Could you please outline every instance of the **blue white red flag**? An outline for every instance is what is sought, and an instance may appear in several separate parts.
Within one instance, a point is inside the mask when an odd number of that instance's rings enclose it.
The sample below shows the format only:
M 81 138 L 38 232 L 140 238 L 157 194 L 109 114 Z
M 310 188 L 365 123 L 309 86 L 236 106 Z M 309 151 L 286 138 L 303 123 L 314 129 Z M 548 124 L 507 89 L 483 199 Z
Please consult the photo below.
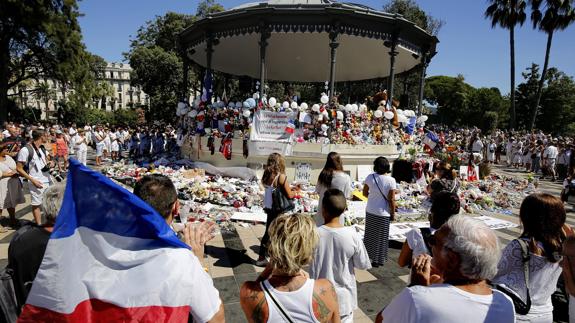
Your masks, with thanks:
M 25 322 L 187 322 L 191 310 L 190 305 L 200 303 L 206 305 L 192 311 L 197 321 L 206 321 L 214 315 L 214 308 L 219 308 L 219 297 L 207 297 L 202 287 L 197 285 L 197 277 L 209 278 L 196 257 L 155 210 L 142 200 L 102 175 L 87 168 L 71 158 L 64 200 L 41 265 L 19 320 Z
M 439 137 L 434 132 L 430 131 L 426 134 L 426 135 L 423 141 L 423 144 L 426 145 L 432 150 L 434 149 L 439 141 Z

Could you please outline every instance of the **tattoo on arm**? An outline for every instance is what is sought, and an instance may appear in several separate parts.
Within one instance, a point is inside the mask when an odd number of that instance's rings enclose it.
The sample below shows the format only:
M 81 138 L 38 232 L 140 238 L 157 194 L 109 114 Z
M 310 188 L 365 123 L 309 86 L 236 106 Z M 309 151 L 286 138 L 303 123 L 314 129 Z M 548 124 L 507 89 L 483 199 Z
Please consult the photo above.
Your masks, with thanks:
M 313 299 L 316 301 L 317 305 L 317 314 L 319 315 L 318 320 L 321 322 L 325 322 L 329 319 L 331 312 L 332 312 L 321 298 L 314 292 L 313 295 Z M 320 294 L 322 290 L 325 292 L 325 288 L 320 288 Z
M 325 296 L 326 290 L 324 287 L 321 287 L 320 290 L 320 294 L 321 296 Z
M 330 287 L 333 296 L 336 300 L 337 298 L 337 294 L 334 286 L 332 285 L 331 284 L 331 289 Z

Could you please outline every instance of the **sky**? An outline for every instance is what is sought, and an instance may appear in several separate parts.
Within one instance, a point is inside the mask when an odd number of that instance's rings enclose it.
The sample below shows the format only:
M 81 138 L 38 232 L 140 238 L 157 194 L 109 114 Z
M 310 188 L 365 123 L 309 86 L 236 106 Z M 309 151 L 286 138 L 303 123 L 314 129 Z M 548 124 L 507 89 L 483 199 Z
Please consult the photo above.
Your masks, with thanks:
M 428 76 L 441 75 L 456 76 L 461 73 L 467 82 L 476 87 L 498 87 L 504 95 L 509 93 L 510 82 L 509 71 L 509 32 L 500 28 L 492 29 L 490 22 L 483 17 L 487 4 L 487 0 L 415 0 L 427 13 L 446 22 L 438 34 L 440 42 L 437 49 L 438 53 L 433 59 L 428 69 Z M 129 51 L 129 40 L 144 23 L 170 11 L 195 15 L 198 0 L 83 0 L 79 2 L 80 10 L 84 15 L 80 20 L 86 46 L 93 53 L 101 56 L 109 62 L 120 62 L 124 60 L 122 53 Z M 525 25 L 516 31 L 516 81 L 518 85 L 522 80 L 521 73 L 534 62 L 543 66 L 547 35 L 534 29 L 528 20 Z M 550 62 L 550 66 L 556 67 L 570 75 L 575 77 L 575 24 L 568 29 L 554 34 Z M 354 0 L 349 2 L 362 3 L 380 11 L 387 0 Z M 219 0 L 226 9 L 251 1 L 247 0 Z

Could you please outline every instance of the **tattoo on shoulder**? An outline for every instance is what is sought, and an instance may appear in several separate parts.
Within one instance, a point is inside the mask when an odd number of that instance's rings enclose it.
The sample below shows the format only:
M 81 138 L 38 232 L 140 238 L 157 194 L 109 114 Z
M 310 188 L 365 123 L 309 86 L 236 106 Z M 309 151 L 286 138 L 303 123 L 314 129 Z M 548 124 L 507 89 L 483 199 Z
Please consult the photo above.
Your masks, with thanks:
M 324 296 L 327 291 L 326 292 L 326 288 L 322 287 L 320 289 L 320 295 Z
M 321 322 L 325 322 L 329 319 L 331 312 L 329 308 L 321 298 L 322 297 L 318 296 L 314 291 L 313 296 L 314 301 L 315 300 L 316 304 L 314 304 L 314 311 L 317 316 L 318 316 L 317 319 Z M 323 288 L 319 290 L 321 294 L 321 292 Z
M 263 297 L 254 308 L 252 312 L 251 319 L 252 317 L 253 322 L 258 323 L 262 323 L 266 322 L 264 320 L 263 306 L 265 302 L 265 297 Z
M 334 285 L 330 285 L 330 288 L 333 296 L 337 299 L 337 295 Z

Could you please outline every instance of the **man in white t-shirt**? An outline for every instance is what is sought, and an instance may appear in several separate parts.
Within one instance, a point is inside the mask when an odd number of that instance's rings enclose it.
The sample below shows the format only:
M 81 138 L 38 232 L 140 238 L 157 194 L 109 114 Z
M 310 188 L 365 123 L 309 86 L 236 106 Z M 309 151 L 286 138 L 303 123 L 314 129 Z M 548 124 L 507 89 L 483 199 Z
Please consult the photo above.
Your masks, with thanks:
M 21 148 L 18 154 L 17 161 L 17 170 L 21 177 L 27 180 L 31 196 L 31 201 L 32 211 L 35 221 L 39 226 L 41 223 L 41 212 L 40 208 L 44 191 L 49 187 L 52 182 L 49 172 L 49 163 L 48 154 L 44 148 L 43 145 L 47 138 L 46 133 L 42 130 L 33 130 L 32 135 L 32 142 Z
M 184 231 L 184 242 L 190 246 L 198 261 L 193 260 L 195 265 L 190 268 L 174 268 L 174 275 L 182 274 L 182 276 L 193 277 L 194 290 L 184 290 L 179 286 L 163 286 L 169 291 L 181 297 L 181 301 L 190 306 L 190 310 L 195 322 L 224 322 L 224 308 L 218 291 L 214 286 L 211 277 L 204 271 L 201 263 L 204 257 L 204 249 L 205 243 L 213 238 L 213 231 L 215 224 L 211 222 L 204 222 L 198 226 L 187 225 Z M 134 187 L 134 194 L 150 205 L 164 218 L 168 225 L 172 224 L 175 215 L 179 213 L 179 203 L 175 186 L 169 178 L 163 175 L 154 174 L 143 177 Z
M 392 322 L 396 323 L 411 322 L 425 323 L 429 322 L 454 323 L 464 322 L 469 323 L 515 323 L 514 305 L 510 298 L 497 290 L 493 290 L 487 282 L 495 277 L 499 260 L 501 256 L 498 239 L 493 231 L 482 222 L 464 215 L 457 215 L 452 217 L 437 231 L 430 242 L 433 249 L 433 259 L 428 255 L 421 255 L 416 258 L 412 268 L 412 286 L 405 289 L 393 299 L 389 305 L 377 315 L 376 322 Z M 432 261 L 434 270 L 433 275 L 431 269 Z
M 552 174 L 552 180 L 555 181 L 556 179 L 556 173 L 555 168 L 556 164 L 556 160 L 558 156 L 558 149 L 557 149 L 555 141 L 550 141 L 543 153 L 543 163 L 547 168 L 548 172 Z M 540 179 L 544 179 L 545 175 L 544 173 Z
M 339 219 L 347 208 L 346 197 L 339 189 L 330 189 L 324 192 L 322 214 L 326 223 L 318 228 L 320 239 L 314 254 L 313 261 L 310 266 L 310 278 L 316 279 L 325 278 L 332 282 L 335 288 L 339 305 L 339 311 L 341 322 L 353 322 L 353 313 L 357 307 L 357 289 L 354 268 L 363 269 L 371 269 L 371 262 L 361 237 L 354 227 L 344 227 Z

